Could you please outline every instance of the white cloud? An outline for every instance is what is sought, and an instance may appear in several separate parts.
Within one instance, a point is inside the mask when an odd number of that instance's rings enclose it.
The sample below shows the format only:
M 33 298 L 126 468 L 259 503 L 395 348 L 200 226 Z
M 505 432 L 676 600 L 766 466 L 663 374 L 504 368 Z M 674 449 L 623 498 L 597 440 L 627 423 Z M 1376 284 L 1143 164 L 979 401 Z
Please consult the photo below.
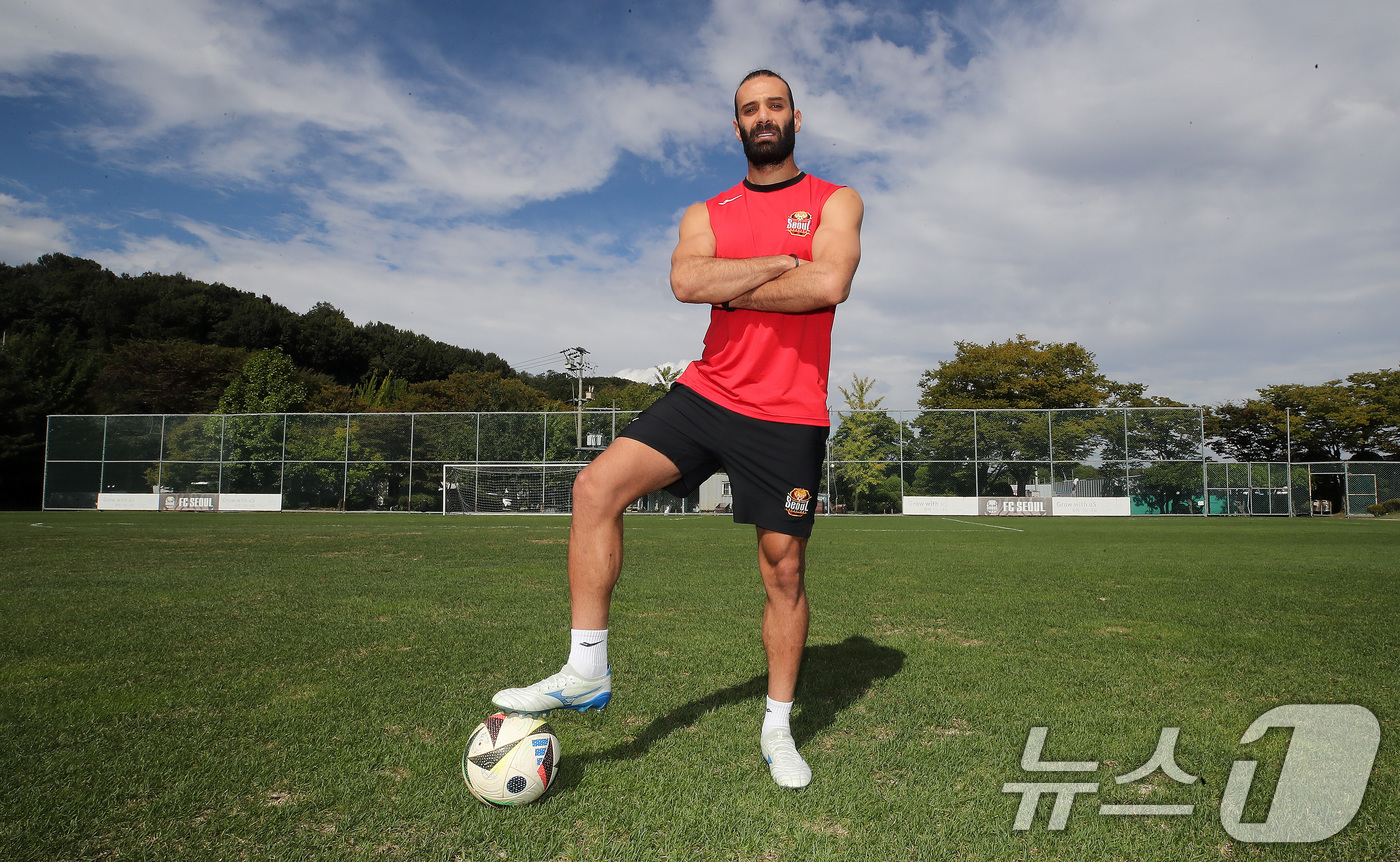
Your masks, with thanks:
M 122 110 L 84 129 L 85 140 L 108 159 L 139 169 L 199 176 L 221 182 L 324 187 L 362 206 L 410 207 L 429 218 L 496 209 L 592 189 L 605 179 L 621 151 L 657 156 L 667 148 L 684 146 L 709 132 L 689 85 L 658 84 L 615 69 L 579 69 L 562 60 L 542 63 L 533 78 L 508 87 L 463 86 L 460 104 L 446 107 L 410 95 L 414 81 L 400 79 L 368 51 L 324 56 L 275 34 L 257 7 L 206 0 L 131 0 L 94 5 L 70 0 L 23 5 L 0 39 L 0 72 L 19 74 L 42 72 L 62 78 L 79 69 L 82 85 L 103 89 L 109 104 Z
M 41 208 L 0 192 L 0 261 L 15 265 L 35 260 L 41 255 L 70 248 L 73 242 L 66 227 L 62 222 L 43 213 Z

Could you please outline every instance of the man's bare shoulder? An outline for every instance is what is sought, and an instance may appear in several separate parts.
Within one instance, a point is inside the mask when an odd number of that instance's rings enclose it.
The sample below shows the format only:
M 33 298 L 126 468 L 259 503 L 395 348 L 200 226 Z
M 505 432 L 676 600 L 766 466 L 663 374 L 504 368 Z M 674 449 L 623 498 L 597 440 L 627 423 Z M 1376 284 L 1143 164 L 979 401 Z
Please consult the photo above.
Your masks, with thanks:
M 855 190 L 848 186 L 843 186 L 830 195 L 822 208 L 822 223 L 844 224 L 858 228 L 863 218 L 864 207 L 863 200 Z
M 830 206 L 833 202 L 839 207 L 854 207 L 859 209 L 863 209 L 863 200 L 857 191 L 853 188 L 849 186 L 842 186 L 832 193 L 824 206 Z
M 706 202 L 697 202 L 690 205 L 683 214 L 680 224 L 680 234 L 683 238 L 689 235 L 699 233 L 712 233 L 708 208 Z

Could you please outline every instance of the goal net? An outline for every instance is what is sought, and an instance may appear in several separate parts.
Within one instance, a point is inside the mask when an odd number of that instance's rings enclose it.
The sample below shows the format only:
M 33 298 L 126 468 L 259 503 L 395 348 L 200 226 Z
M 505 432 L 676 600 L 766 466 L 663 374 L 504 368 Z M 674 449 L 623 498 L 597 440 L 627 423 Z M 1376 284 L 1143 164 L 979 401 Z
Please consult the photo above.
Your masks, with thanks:
M 587 462 L 486 463 L 444 464 L 442 477 L 443 513 L 567 513 L 571 511 L 572 487 L 575 478 Z

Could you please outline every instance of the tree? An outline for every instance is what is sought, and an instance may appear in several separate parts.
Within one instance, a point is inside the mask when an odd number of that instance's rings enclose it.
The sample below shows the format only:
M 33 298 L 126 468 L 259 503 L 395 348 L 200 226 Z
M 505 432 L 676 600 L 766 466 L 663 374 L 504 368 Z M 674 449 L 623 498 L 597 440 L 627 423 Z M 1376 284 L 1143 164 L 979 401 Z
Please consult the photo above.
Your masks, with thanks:
M 410 384 L 407 393 L 394 404 L 394 409 L 405 412 L 538 411 L 564 408 L 562 404 L 549 398 L 539 391 L 518 380 L 506 378 L 500 372 L 458 372 L 443 380 Z
M 309 374 L 304 377 L 309 392 L 303 409 L 310 413 L 358 413 L 370 410 L 369 406 L 357 398 L 356 388 L 338 383 L 327 375 L 319 374 Z
M 677 369 L 668 364 L 655 369 L 654 376 L 653 385 L 664 391 L 669 390 L 671 386 L 679 377 L 683 369 Z
M 1287 441 L 1286 412 L 1261 399 L 1248 399 L 1241 403 L 1225 402 L 1211 409 L 1206 416 L 1207 437 L 1212 449 L 1220 454 L 1241 462 L 1267 462 L 1288 460 Z
M 1346 378 L 1354 398 L 1367 412 L 1367 437 L 1362 447 L 1363 451 L 1368 447 L 1378 454 L 1393 458 L 1400 457 L 1400 369 L 1384 369 L 1374 372 L 1359 372 L 1350 375 Z M 1359 457 L 1359 452 L 1353 457 Z
M 1161 462 L 1152 465 L 1135 474 L 1130 486 L 1133 498 L 1146 508 L 1148 512 L 1158 514 L 1200 514 L 1201 510 L 1197 504 L 1204 501 L 1203 477 L 1200 463 L 1179 462 Z
M 850 496 L 852 511 L 859 511 L 861 496 L 882 487 L 889 476 L 888 462 L 898 457 L 899 425 L 879 409 L 884 397 L 871 398 L 875 380 L 852 375 L 851 389 L 838 385 L 849 412 L 840 415 L 841 423 L 832 440 L 832 458 L 838 465 L 836 475 Z
M 92 388 L 92 399 L 99 413 L 120 414 L 139 413 L 210 413 L 217 409 L 220 398 L 247 359 L 248 353 L 241 349 L 199 344 L 185 340 L 160 341 L 130 340 L 117 346 L 97 375 Z
M 96 370 L 95 356 L 79 348 L 74 330 L 69 328 L 55 334 L 45 325 L 29 333 L 8 336 L 0 350 L 0 508 L 35 508 L 41 501 L 47 421 L 49 414 L 88 413 L 87 392 Z
M 610 408 L 625 412 L 638 412 L 644 410 L 664 395 L 664 390 L 659 389 L 656 385 L 632 381 L 623 386 L 602 385 L 597 388 L 591 406 L 598 409 Z
M 924 372 L 920 381 L 922 409 L 977 408 L 1048 409 L 1128 405 L 1140 402 L 1145 387 L 1140 384 L 1121 384 L 1110 380 L 1100 373 L 1093 353 L 1074 342 L 1044 344 L 1017 334 L 1015 339 L 983 346 L 969 342 L 956 342 L 955 359 L 941 362 L 937 369 Z
M 338 382 L 349 384 L 356 382 L 369 370 L 369 360 L 361 334 L 341 310 L 326 302 L 320 302 L 299 319 L 293 353 L 298 363 L 313 370 L 332 375 Z
M 912 447 L 918 460 L 973 463 L 974 444 L 979 473 L 976 477 L 964 476 L 970 469 L 930 465 L 916 473 L 916 487 L 923 492 L 1015 491 L 1022 495 L 1043 467 L 1047 479 L 1051 461 L 1068 464 L 1087 455 L 1114 431 L 1102 416 L 1053 413 L 1058 410 L 1150 404 L 1142 384 L 1113 382 L 1099 371 L 1094 355 L 1076 342 L 1042 344 L 1019 334 L 1014 340 L 986 345 L 957 341 L 955 357 L 922 375 L 920 406 L 924 413 L 915 421 Z M 979 414 L 975 422 L 971 416 L 936 412 L 949 409 L 1007 410 L 1012 412 Z
M 307 397 L 307 387 L 298 380 L 298 370 L 290 358 L 279 349 L 257 351 L 246 360 L 240 373 L 230 384 L 219 401 L 218 412 L 228 414 L 275 413 L 292 412 L 301 408 Z
M 376 372 L 371 371 L 367 378 L 353 389 L 353 395 L 359 402 L 372 409 L 387 409 L 408 393 L 408 383 L 401 379 L 396 379 L 390 370 L 381 380 Z
M 72 327 L 79 342 L 97 351 L 108 351 L 131 338 L 152 341 L 188 340 L 197 343 L 249 349 L 268 349 L 287 340 L 298 319 L 294 313 L 270 300 L 217 283 L 207 284 L 176 274 L 116 275 L 93 261 L 49 253 L 33 263 L 16 267 L 0 266 L 0 326 L 14 333 L 47 324 L 53 330 Z
M 1400 370 L 1385 369 L 1374 372 L 1360 372 L 1316 385 L 1284 384 L 1257 389 L 1258 397 L 1240 403 L 1226 402 L 1212 409 L 1208 429 L 1213 449 L 1241 461 L 1279 461 L 1289 459 L 1288 444 L 1291 438 L 1293 461 L 1337 461 L 1349 456 L 1354 459 L 1370 460 L 1400 455 Z
M 1340 461 L 1346 452 L 1362 448 L 1366 437 L 1367 414 L 1338 379 L 1314 386 L 1287 384 L 1271 386 L 1258 390 L 1260 397 L 1278 411 L 1291 413 L 1290 431 L 1295 459 L 1307 461 Z
M 386 323 L 379 322 L 358 327 L 358 344 L 365 352 L 370 372 L 383 377 L 391 373 L 399 380 L 412 383 L 445 378 L 459 371 L 498 372 L 507 377 L 514 377 L 515 373 L 504 360 L 498 356 L 435 341 L 425 336 L 402 330 Z

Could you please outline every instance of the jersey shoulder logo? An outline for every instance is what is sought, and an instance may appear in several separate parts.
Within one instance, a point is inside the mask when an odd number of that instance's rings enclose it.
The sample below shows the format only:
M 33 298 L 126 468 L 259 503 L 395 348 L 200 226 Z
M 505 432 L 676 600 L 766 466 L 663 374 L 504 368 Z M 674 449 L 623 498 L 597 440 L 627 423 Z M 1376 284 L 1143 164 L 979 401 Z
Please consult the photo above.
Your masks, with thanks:
M 717 202 L 717 206 L 723 206 L 727 204 L 737 200 L 743 197 L 742 193 L 734 196 Z
M 787 219 L 786 229 L 789 234 L 799 237 L 805 237 L 811 234 L 813 216 L 811 213 L 806 211 L 797 211 L 790 214 Z

